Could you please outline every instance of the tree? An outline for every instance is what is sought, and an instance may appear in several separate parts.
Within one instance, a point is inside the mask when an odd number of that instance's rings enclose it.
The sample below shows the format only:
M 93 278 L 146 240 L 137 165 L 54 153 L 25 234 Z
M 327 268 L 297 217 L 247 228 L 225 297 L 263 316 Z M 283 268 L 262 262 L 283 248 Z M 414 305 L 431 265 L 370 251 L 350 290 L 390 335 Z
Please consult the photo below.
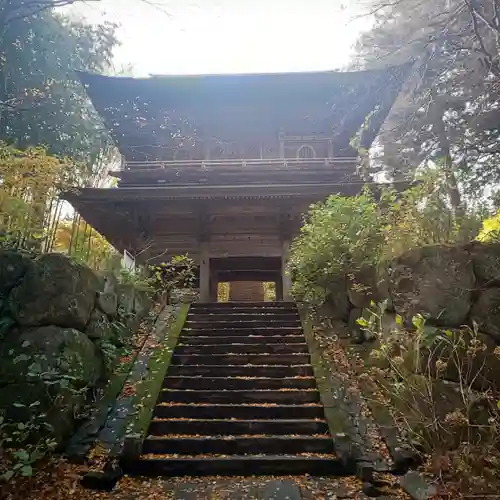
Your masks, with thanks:
M 59 252 L 66 253 L 85 262 L 94 269 L 99 270 L 108 270 L 111 261 L 118 253 L 104 238 L 83 220 L 79 218 L 77 223 L 70 219 L 66 219 L 59 222 L 55 231 L 53 245 L 53 249 Z
M 71 157 L 85 167 L 80 173 L 83 183 L 88 183 L 100 159 L 111 153 L 111 142 L 75 74 L 73 69 L 82 69 L 99 72 L 107 71 L 111 65 L 112 51 L 117 42 L 114 25 L 92 26 L 56 15 L 49 10 L 29 17 L 12 21 L 5 32 L 0 72 L 0 139 L 23 148 L 35 145 L 45 145 L 52 154 Z
M 70 164 L 50 155 L 41 147 L 27 149 L 22 151 L 0 143 L 0 177 L 2 181 L 0 188 L 0 244 L 5 247 L 29 248 L 35 250 L 50 248 L 53 237 L 53 227 L 55 223 L 55 215 L 60 211 L 56 200 L 59 190 L 69 187 L 75 181 L 67 174 L 71 172 Z
M 499 26 L 498 9 L 499 0 L 484 1 L 456 0 L 398 0 L 394 2 L 370 0 L 369 11 L 374 15 L 374 27 L 360 37 L 357 53 L 365 67 L 383 64 L 398 64 L 413 60 L 413 68 L 403 95 L 398 101 L 381 138 L 383 153 L 373 165 L 375 169 L 383 168 L 394 176 L 403 176 L 413 173 L 418 167 L 431 161 L 441 172 L 449 194 L 449 200 L 456 211 L 463 211 L 466 204 L 463 197 L 470 200 L 482 192 L 485 184 L 500 182 L 499 155 L 500 91 L 496 66 L 498 62 L 498 50 L 497 39 Z

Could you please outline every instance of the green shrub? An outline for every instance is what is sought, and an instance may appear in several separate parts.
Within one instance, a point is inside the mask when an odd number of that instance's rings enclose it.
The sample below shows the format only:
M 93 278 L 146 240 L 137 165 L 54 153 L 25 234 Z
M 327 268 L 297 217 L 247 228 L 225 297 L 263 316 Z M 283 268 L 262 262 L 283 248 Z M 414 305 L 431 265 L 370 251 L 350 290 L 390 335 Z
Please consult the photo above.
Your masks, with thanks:
M 419 183 L 400 193 L 391 188 L 380 189 L 375 193 L 365 188 L 361 194 L 351 197 L 332 195 L 323 202 L 312 205 L 299 235 L 292 243 L 289 264 L 289 271 L 293 280 L 292 292 L 297 299 L 316 304 L 324 302 L 327 284 L 337 277 L 357 270 L 366 265 L 373 265 L 396 256 L 412 248 L 425 245 L 473 240 L 479 229 L 478 218 L 473 214 L 465 216 L 455 214 L 448 205 L 444 187 L 431 175 Z

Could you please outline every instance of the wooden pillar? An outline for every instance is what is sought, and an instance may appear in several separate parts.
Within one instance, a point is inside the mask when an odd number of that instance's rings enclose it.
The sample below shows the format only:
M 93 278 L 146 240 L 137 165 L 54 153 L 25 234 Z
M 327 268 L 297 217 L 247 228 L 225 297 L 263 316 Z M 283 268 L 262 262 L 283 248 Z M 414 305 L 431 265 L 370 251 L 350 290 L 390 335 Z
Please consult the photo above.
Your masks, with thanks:
M 289 256 L 290 242 L 286 239 L 282 244 L 282 263 L 281 267 L 282 287 L 282 293 L 284 301 L 288 301 L 292 300 L 290 295 L 291 285 L 291 280 L 286 272 L 286 268 Z
M 275 282 L 275 290 L 276 296 L 275 300 L 278 301 L 283 301 L 283 281 L 280 273 L 279 277 L 278 278 Z
M 200 302 L 209 302 L 211 293 L 210 278 L 210 263 L 208 247 L 208 243 L 202 242 L 200 245 L 200 271 L 199 275 L 200 287 Z
M 218 286 L 219 282 L 217 273 L 212 270 L 210 274 L 211 274 L 210 281 L 210 302 L 217 302 L 218 300 Z

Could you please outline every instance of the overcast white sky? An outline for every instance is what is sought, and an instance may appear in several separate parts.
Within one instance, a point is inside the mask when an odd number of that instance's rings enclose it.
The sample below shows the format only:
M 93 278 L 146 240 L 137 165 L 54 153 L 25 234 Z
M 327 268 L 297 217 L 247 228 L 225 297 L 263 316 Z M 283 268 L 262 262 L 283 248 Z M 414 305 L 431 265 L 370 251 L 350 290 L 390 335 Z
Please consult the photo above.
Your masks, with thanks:
M 116 67 L 132 64 L 134 76 L 146 76 L 150 74 L 178 74 L 303 71 L 337 69 L 346 65 L 349 61 L 352 46 L 360 30 L 367 26 L 368 19 L 353 21 L 354 12 L 352 6 L 353 0 L 146 0 L 151 3 L 162 4 L 157 8 L 140 0 L 104 0 L 100 3 L 74 7 L 92 23 L 108 19 L 122 24 L 118 33 L 123 45 L 116 51 Z M 350 3 L 349 9 L 343 6 Z

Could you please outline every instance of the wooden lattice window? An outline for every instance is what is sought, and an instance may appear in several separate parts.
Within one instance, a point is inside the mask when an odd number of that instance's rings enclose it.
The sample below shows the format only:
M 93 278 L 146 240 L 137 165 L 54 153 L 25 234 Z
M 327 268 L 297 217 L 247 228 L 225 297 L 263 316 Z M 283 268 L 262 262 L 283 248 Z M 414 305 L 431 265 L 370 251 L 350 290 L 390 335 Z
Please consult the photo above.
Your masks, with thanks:
M 297 158 L 302 159 L 312 159 L 316 157 L 316 153 L 314 149 L 311 146 L 307 145 L 302 145 L 297 151 Z

